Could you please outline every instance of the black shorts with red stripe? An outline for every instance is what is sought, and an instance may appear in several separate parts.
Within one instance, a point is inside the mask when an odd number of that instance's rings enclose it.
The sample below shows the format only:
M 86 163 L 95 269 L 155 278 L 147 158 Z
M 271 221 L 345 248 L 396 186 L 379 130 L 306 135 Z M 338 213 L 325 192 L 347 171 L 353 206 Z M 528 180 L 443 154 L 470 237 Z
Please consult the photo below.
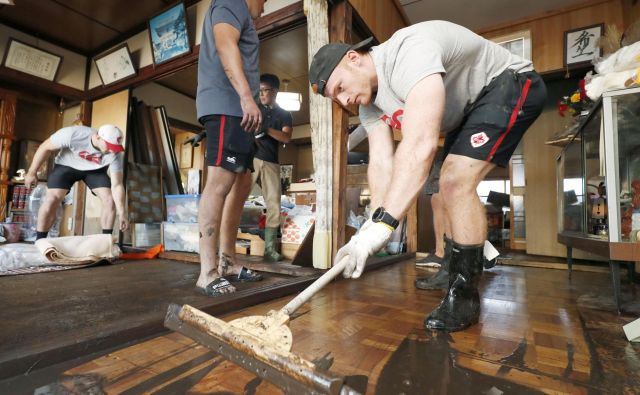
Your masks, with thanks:
M 55 164 L 53 170 L 48 176 L 47 187 L 50 189 L 59 189 L 70 190 L 74 183 L 78 181 L 83 181 L 92 191 L 97 188 L 111 188 L 111 180 L 107 172 L 109 165 L 95 170 L 79 170 L 71 167 L 58 164 Z
M 240 126 L 241 118 L 239 117 L 224 115 L 209 115 L 201 118 L 200 121 L 205 127 L 207 138 L 206 162 L 208 166 L 220 167 L 236 173 L 241 173 L 247 170 L 253 171 L 253 159 L 255 151 L 255 141 L 253 133 L 247 132 Z
M 547 95 L 545 85 L 542 79 L 535 71 L 518 73 L 508 69 L 492 80 L 480 93 L 476 101 L 467 108 L 461 126 L 446 134 L 444 149 L 446 154 L 455 154 L 490 162 L 503 167 L 507 166 L 512 155 L 526 131 L 541 113 L 545 104 Z

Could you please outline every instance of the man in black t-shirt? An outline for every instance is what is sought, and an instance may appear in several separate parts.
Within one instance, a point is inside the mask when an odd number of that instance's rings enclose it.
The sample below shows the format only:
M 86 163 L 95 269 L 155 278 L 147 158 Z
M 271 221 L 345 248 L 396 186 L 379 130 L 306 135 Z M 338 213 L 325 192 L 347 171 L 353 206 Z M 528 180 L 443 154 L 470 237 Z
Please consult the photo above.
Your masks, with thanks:
M 275 262 L 281 260 L 281 255 L 277 252 L 276 243 L 277 235 L 280 224 L 280 200 L 281 192 L 280 169 L 278 161 L 278 143 L 287 143 L 291 140 L 292 126 L 292 117 L 289 112 L 280 108 L 276 102 L 276 98 L 280 83 L 278 76 L 271 74 L 261 74 L 260 79 L 260 105 L 263 116 L 262 129 L 255 134 L 256 148 L 253 164 L 254 169 L 253 182 L 258 184 L 262 190 L 267 209 L 265 232 L 265 248 L 264 257 L 269 261 Z

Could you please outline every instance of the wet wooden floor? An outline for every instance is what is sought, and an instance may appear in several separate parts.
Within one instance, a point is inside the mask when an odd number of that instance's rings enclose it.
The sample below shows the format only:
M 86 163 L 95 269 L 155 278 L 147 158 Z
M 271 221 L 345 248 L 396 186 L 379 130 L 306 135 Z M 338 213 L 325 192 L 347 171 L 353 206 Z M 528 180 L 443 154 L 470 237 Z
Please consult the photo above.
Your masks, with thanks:
M 372 394 L 474 394 L 478 393 L 513 394 L 541 393 L 564 394 L 631 394 L 640 392 L 640 344 L 627 343 L 621 326 L 640 315 L 636 287 L 624 284 L 625 314 L 618 316 L 614 311 L 609 275 L 602 273 L 575 272 L 570 283 L 564 270 L 500 266 L 484 273 L 481 323 L 463 332 L 446 335 L 426 331 L 421 327 L 425 314 L 436 306 L 443 293 L 415 290 L 413 279 L 426 271 L 414 268 L 412 260 L 367 273 L 358 281 L 339 281 L 328 286 L 300 309 L 300 313 L 290 324 L 294 339 L 292 351 L 310 360 L 333 360 L 330 371 L 347 377 L 352 386 Z M 280 394 L 280 390 L 226 361 L 207 349 L 176 333 L 170 333 L 81 362 L 67 364 L 64 368 L 10 380 L 0 385 L 0 393 L 38 393 L 197 394 Z M 226 320 L 249 315 L 260 315 L 285 304 L 290 298 L 281 298 L 222 318 Z

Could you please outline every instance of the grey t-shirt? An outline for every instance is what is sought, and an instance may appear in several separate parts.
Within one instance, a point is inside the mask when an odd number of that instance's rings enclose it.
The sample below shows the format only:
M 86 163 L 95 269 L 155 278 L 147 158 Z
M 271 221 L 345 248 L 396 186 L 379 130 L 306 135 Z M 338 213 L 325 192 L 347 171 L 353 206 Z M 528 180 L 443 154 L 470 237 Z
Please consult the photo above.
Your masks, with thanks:
M 359 113 L 363 126 L 369 129 L 377 123 L 382 122 L 401 130 L 403 108 L 411 89 L 424 78 L 435 73 L 442 73 L 446 97 L 445 110 L 441 127 L 441 132 L 448 132 L 459 126 L 462 120 L 465 107 L 474 102 L 482 89 L 489 84 L 492 79 L 508 68 L 521 72 L 533 70 L 532 63 L 512 54 L 503 47 L 484 38 L 461 26 L 445 21 L 428 21 L 413 25 L 398 31 L 387 41 L 371 49 L 370 53 L 374 62 L 378 79 L 378 88 L 374 101 L 366 106 L 360 106 Z
M 71 126 L 60 129 L 49 138 L 52 145 L 56 148 L 60 150 L 54 160 L 56 164 L 67 166 L 78 170 L 85 171 L 95 170 L 109 166 L 110 172 L 123 172 L 123 153 L 110 153 L 104 154 L 93 146 L 91 140 L 91 136 L 98 132 L 90 127 L 82 126 Z
M 196 101 L 198 119 L 208 115 L 227 115 L 240 117 L 243 115 L 239 97 L 225 73 L 215 46 L 215 41 L 213 33 L 213 25 L 220 23 L 226 23 L 231 25 L 240 32 L 240 38 L 238 44 L 241 56 L 244 73 L 255 98 L 258 99 L 259 85 L 259 73 L 258 58 L 259 38 L 245 0 L 212 0 L 204 21 L 199 55 L 197 96 Z

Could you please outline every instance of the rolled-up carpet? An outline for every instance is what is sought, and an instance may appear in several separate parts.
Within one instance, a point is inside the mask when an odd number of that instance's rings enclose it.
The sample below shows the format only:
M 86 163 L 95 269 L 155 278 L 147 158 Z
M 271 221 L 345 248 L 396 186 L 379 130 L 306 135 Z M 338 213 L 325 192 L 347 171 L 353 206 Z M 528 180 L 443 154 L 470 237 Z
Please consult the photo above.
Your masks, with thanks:
M 71 236 L 36 240 L 35 245 L 42 254 L 51 262 L 61 265 L 75 265 L 92 263 L 102 260 L 112 260 L 118 257 L 121 253 L 119 247 L 113 243 L 112 235 L 107 234 L 95 234 L 97 235 L 77 236 Z

